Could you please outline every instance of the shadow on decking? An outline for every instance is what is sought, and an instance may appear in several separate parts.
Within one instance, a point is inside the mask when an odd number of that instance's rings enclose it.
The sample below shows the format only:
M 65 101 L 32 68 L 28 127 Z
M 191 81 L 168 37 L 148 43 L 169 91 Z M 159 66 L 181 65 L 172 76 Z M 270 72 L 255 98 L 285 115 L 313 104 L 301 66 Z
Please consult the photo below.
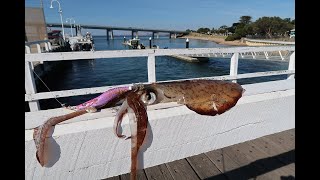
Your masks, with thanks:
M 206 180 L 227 179 L 240 179 L 254 179 L 259 176 L 269 172 L 273 171 L 290 164 L 295 162 L 295 149 L 294 149 L 287 152 L 271 157 L 260 159 L 253 162 L 247 165 L 240 167 L 236 169 L 232 170 L 207 178 L 206 179 Z M 296 178 L 295 177 L 291 175 L 289 176 L 281 176 L 280 179 L 283 180 L 293 180 Z
M 295 176 L 294 178 L 291 174 L 290 176 L 281 176 L 281 180 L 295 180 Z

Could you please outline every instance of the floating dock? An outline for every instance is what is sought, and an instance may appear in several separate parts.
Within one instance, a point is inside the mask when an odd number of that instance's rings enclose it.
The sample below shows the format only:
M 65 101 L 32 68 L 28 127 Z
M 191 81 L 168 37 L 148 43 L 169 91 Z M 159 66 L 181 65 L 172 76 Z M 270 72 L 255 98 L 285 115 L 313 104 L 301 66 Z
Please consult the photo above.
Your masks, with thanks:
M 194 57 L 179 55 L 171 55 L 168 57 L 172 57 L 177 59 L 182 60 L 189 62 L 208 62 L 209 58 L 207 57 Z

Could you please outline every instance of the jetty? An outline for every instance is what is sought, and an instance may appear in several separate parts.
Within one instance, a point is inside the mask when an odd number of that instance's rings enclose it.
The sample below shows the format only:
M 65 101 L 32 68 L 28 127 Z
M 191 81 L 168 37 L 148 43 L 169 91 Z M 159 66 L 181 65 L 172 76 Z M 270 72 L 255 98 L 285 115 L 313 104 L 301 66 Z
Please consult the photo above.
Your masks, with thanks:
M 272 40 L 258 39 L 254 39 L 244 38 L 243 41 L 249 46 L 263 46 L 280 45 L 295 45 L 295 44 L 294 40 L 293 42 L 289 41 L 276 41 Z
M 195 79 L 211 79 L 231 81 L 236 82 L 240 79 L 282 75 L 286 77 L 281 80 L 271 81 L 249 84 L 243 84 L 242 87 L 246 90 L 236 106 L 223 114 L 216 116 L 203 116 L 189 110 L 186 106 L 174 103 L 164 103 L 148 106 L 148 112 L 151 134 L 148 138 L 152 143 L 148 148 L 142 151 L 139 160 L 141 162 L 140 179 L 150 179 L 167 177 L 174 179 L 183 179 L 187 176 L 192 179 L 204 179 L 210 177 L 218 177 L 230 179 L 264 177 L 271 179 L 295 176 L 294 155 L 295 103 L 295 46 L 271 46 L 269 47 L 236 47 L 214 48 L 162 49 L 127 50 L 108 50 L 104 51 L 28 53 L 25 54 L 25 100 L 30 108 L 30 112 L 25 112 L 25 179 L 107 179 L 126 179 L 130 170 L 130 142 L 115 137 L 113 131 L 113 122 L 115 118 L 115 112 L 113 108 L 107 108 L 95 113 L 86 114 L 56 125 L 53 134 L 48 139 L 52 142 L 50 148 L 53 153 L 53 157 L 49 162 L 49 167 L 41 167 L 35 156 L 36 149 L 33 139 L 33 129 L 51 117 L 71 113 L 69 109 L 61 108 L 42 110 L 38 101 L 44 99 L 67 97 L 101 93 L 109 89 L 129 85 L 120 83 L 116 86 L 108 86 L 45 92 L 38 92 L 34 81 L 33 62 L 51 62 L 90 59 L 99 59 L 107 61 L 111 58 L 130 57 L 143 57 L 147 58 L 148 81 L 143 83 L 159 82 L 156 78 L 156 56 L 184 55 L 188 56 L 221 54 L 230 55 L 230 69 L 229 74 L 221 76 L 194 78 Z M 288 70 L 272 71 L 238 74 L 238 64 L 240 56 L 253 53 L 276 52 L 288 52 L 288 58 L 283 60 L 288 62 Z M 130 130 L 128 117 L 123 119 L 123 133 L 128 134 Z M 182 79 L 161 82 L 181 81 Z
M 168 56 L 171 57 L 181 60 L 189 62 L 208 62 L 209 60 L 209 58 L 207 57 L 194 57 L 179 55 L 172 55 Z

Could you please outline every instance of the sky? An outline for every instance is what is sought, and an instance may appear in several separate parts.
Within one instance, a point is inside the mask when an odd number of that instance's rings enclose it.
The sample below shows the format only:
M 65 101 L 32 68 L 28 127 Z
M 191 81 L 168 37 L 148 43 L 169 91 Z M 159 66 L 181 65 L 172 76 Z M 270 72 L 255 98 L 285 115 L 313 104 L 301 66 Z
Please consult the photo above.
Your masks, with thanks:
M 74 17 L 76 23 L 84 24 L 103 25 L 125 27 L 130 27 L 153 28 L 179 30 L 191 29 L 196 30 L 201 27 L 218 28 L 223 25 L 231 26 L 234 23 L 239 21 L 240 16 L 251 15 L 253 22 L 260 17 L 267 16 L 278 16 L 282 18 L 288 18 L 295 19 L 295 0 L 157 0 L 159 1 L 151 0 L 59 0 L 63 13 L 63 19 Z M 58 11 L 58 2 L 53 2 L 53 9 L 49 9 L 51 0 L 42 0 L 44 8 L 45 17 L 47 23 L 60 23 L 60 17 Z M 41 0 L 25 0 L 26 7 L 35 6 L 39 6 Z

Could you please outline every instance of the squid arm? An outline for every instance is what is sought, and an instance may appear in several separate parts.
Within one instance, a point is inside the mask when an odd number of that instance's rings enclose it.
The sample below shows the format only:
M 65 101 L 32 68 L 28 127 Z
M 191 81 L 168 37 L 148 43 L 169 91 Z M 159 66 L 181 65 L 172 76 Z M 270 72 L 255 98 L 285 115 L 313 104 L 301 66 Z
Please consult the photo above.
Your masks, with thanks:
M 66 108 L 76 111 L 68 114 L 50 118 L 41 125 L 35 128 L 34 129 L 33 137 L 36 147 L 36 157 L 41 166 L 45 166 L 47 163 L 44 158 L 47 152 L 45 150 L 46 137 L 47 137 L 49 132 L 53 130 L 53 127 L 57 124 L 70 119 L 84 114 L 89 112 L 90 113 L 95 112 L 99 109 L 109 107 L 114 104 L 126 97 L 126 95 L 131 89 L 131 87 L 122 87 L 118 88 L 114 88 L 107 91 L 95 98 L 79 105 L 71 107 Z

